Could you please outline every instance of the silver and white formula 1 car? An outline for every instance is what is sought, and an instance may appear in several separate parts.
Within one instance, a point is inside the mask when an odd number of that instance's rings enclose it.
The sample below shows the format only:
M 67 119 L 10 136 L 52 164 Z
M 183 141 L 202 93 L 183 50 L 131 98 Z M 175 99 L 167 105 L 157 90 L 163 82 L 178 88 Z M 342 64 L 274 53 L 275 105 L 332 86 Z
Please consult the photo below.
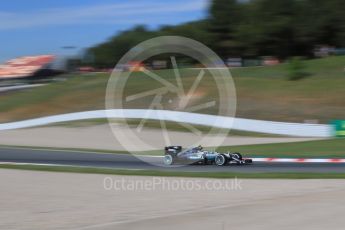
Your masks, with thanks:
M 243 165 L 252 163 L 252 159 L 244 159 L 240 153 L 230 153 L 232 152 L 222 153 L 211 151 L 204 150 L 201 146 L 191 148 L 183 150 L 181 146 L 170 146 L 166 147 L 165 146 L 164 165 L 171 165 L 176 163 L 187 164 L 214 164 L 218 166 L 222 166 L 226 165 L 231 164 Z

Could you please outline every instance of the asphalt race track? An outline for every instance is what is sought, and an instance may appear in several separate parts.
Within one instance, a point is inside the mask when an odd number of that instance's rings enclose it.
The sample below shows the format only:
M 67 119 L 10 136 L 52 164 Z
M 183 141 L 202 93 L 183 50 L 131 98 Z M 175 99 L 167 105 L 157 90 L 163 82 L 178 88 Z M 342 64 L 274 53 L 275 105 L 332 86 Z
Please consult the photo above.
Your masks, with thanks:
M 345 172 L 345 163 L 283 163 L 255 162 L 251 165 L 245 165 L 241 166 L 233 165 L 220 167 L 213 165 L 193 165 L 177 167 L 167 167 L 163 165 L 161 157 L 151 157 L 149 156 L 143 157 L 144 161 L 132 155 L 126 154 L 108 154 L 63 150 L 55 150 L 14 148 L 0 147 L 0 162 L 30 163 L 39 164 L 51 164 L 64 165 L 83 166 L 107 168 L 122 169 L 135 169 L 158 170 L 194 171 L 195 172 L 249 172 L 333 172 Z

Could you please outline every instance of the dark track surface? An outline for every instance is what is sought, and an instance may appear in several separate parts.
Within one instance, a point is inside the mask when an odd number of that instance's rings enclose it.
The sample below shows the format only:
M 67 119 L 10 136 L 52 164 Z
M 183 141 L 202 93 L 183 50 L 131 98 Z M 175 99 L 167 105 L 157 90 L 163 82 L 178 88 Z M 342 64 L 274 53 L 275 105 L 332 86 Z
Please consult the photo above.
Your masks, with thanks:
M 245 173 L 262 172 L 316 172 L 320 173 L 329 172 L 345 172 L 345 164 L 341 163 L 274 163 L 256 162 L 252 165 L 239 166 L 235 165 L 220 167 L 213 165 L 193 165 L 178 167 L 165 167 L 162 163 L 163 158 L 155 157 L 143 157 L 144 161 L 141 160 L 134 156 L 126 154 L 113 154 L 91 153 L 85 153 L 81 151 L 57 150 L 59 151 L 51 150 L 25 149 L 23 148 L 10 148 L 0 147 L 0 162 L 33 163 L 55 164 L 64 165 L 84 166 L 119 169 L 135 169 L 158 170 L 190 171 L 199 172 L 241 172 Z

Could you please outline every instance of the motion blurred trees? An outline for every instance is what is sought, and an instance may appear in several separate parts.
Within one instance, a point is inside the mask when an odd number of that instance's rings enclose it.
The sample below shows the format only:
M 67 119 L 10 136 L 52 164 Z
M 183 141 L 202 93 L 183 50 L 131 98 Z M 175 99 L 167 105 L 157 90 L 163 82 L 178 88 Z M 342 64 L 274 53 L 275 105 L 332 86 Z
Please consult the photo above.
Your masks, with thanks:
M 94 58 L 94 65 L 98 67 L 113 67 L 120 60 L 123 55 L 133 47 L 142 41 L 152 38 L 157 36 L 157 32 L 147 30 L 145 26 L 140 25 L 130 30 L 121 33 L 111 38 L 106 42 L 91 48 L 87 51 L 88 55 L 92 55 Z
M 216 52 L 222 57 L 227 57 L 231 55 L 238 55 L 239 46 L 236 37 L 236 33 L 238 26 L 242 19 L 242 9 L 240 4 L 238 4 L 236 0 L 216 0 L 212 1 L 209 12 L 209 22 L 208 32 L 210 34 L 212 41 L 211 45 Z
M 153 37 L 163 35 L 174 35 L 185 36 L 199 41 L 209 46 L 224 59 L 232 56 L 253 57 L 269 55 L 285 59 L 292 56 L 312 56 L 314 47 L 318 45 L 327 45 L 337 47 L 345 47 L 345 5 L 342 0 L 249 0 L 245 1 L 233 0 L 213 0 L 210 5 L 209 12 L 205 19 L 176 26 L 164 26 L 154 31 L 147 30 L 144 26 L 137 26 L 130 30 L 122 32 L 107 41 L 88 50 L 94 57 L 95 65 L 105 67 L 111 67 L 131 48 L 140 42 Z

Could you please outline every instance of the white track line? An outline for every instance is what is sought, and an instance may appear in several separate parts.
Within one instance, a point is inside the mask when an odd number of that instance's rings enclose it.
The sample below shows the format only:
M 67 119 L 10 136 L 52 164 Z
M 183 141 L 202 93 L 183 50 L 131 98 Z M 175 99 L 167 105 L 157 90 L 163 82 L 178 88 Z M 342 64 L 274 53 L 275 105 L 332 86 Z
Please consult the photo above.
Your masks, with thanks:
M 34 84 L 30 85 L 20 85 L 14 86 L 0 87 L 0 92 L 6 92 L 8 91 L 19 90 L 31 88 L 42 86 L 46 85 L 44 84 Z
M 63 166 L 67 166 L 71 167 L 69 166 L 73 167 L 73 165 L 68 165 L 54 164 L 38 163 L 33 163 L 17 162 L 4 162 L 0 161 L 0 165 L 28 165 L 43 166 L 59 166 L 59 167 Z
M 345 163 L 345 159 L 332 158 L 326 159 L 305 158 L 253 158 L 253 161 L 256 162 L 275 162 L 280 163 L 278 162 L 285 163 Z
M 154 110 L 150 111 L 141 109 L 114 109 L 112 110 L 101 110 L 81 112 L 57 115 L 9 123 L 0 124 L 0 130 L 7 130 L 32 127 L 46 125 L 55 123 L 90 119 L 105 118 L 136 119 L 142 119 L 149 114 L 147 119 L 158 120 L 162 120 L 180 123 L 185 123 L 227 129 L 264 133 L 284 135 L 300 137 L 332 137 L 333 125 L 315 124 L 291 123 L 257 120 L 220 116 L 194 113 L 177 111 L 161 110 Z
M 82 166 L 72 165 L 54 164 L 39 163 L 35 163 L 17 162 L 1 162 L 0 160 L 0 165 L 19 165 L 17 166 L 23 165 L 40 166 L 45 166 L 62 167 L 66 167 L 83 168 L 97 168 L 99 167 L 87 166 Z M 107 169 L 122 170 L 139 171 L 144 171 L 145 169 L 126 168 L 117 168 L 105 167 L 101 169 Z

